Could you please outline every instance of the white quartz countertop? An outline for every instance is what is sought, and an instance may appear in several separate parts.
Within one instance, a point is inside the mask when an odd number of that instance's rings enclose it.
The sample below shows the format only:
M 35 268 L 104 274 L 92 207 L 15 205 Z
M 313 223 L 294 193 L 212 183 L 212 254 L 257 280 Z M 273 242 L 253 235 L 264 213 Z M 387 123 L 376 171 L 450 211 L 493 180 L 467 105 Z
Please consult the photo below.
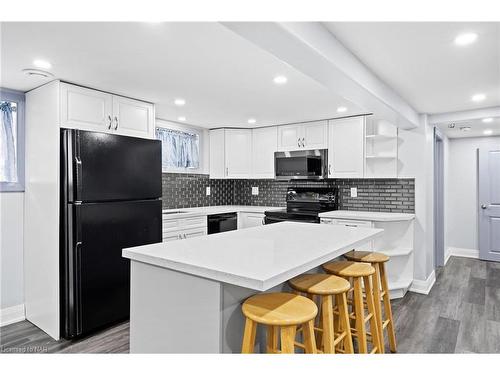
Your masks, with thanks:
M 331 211 L 320 213 L 319 218 L 346 219 L 358 220 L 381 221 L 388 222 L 391 221 L 404 221 L 413 220 L 415 216 L 414 214 L 404 213 L 397 213 L 362 211 L 356 211 L 339 210 L 335 211 Z
M 192 238 L 180 241 L 174 241 L 124 249 L 122 254 L 125 258 L 222 282 L 261 291 L 267 290 L 339 256 L 361 244 L 382 234 L 382 229 L 350 227 L 291 222 L 282 222 L 274 224 Z
M 269 210 L 277 210 L 285 208 L 283 207 L 257 206 L 233 205 L 228 205 L 224 206 L 210 206 L 187 208 L 170 209 L 166 209 L 162 210 L 163 218 L 172 219 L 176 219 L 186 217 L 205 215 L 219 214 L 235 212 L 263 213 Z

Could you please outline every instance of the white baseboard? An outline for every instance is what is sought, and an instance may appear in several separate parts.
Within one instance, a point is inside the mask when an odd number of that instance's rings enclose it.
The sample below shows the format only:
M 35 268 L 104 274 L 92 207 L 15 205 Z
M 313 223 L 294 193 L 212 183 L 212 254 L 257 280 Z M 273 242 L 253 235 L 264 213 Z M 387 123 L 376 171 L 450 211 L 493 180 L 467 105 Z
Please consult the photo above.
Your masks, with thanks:
M 479 250 L 475 249 L 464 248 L 452 247 L 448 247 L 448 252 L 453 256 L 463 257 L 470 258 L 478 259 L 479 257 Z
M 432 272 L 426 280 L 422 280 L 414 279 L 409 289 L 410 291 L 421 294 L 429 294 L 429 293 L 433 286 L 436 280 L 435 271 L 433 270 Z
M 1 327 L 18 322 L 25 320 L 25 308 L 24 304 L 18 305 L 6 308 L 0 310 L 0 327 Z
M 446 266 L 446 264 L 447 264 L 449 260 L 452 255 L 451 249 L 448 247 L 445 252 L 444 266 Z

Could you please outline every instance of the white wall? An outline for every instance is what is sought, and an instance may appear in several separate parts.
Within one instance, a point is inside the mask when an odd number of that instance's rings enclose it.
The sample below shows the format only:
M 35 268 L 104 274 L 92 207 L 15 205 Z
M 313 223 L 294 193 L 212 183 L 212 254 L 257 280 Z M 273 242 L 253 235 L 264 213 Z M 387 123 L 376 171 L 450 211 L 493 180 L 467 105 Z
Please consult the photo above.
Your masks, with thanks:
M 415 178 L 415 217 L 414 266 L 414 278 L 423 284 L 432 277 L 434 266 L 434 256 L 433 185 L 433 149 L 433 128 L 428 122 L 426 115 L 422 115 L 420 119 L 422 125 L 415 129 L 407 130 L 400 129 L 399 134 L 400 142 L 398 151 L 400 163 L 399 170 L 399 176 L 402 178 Z
M 24 303 L 23 264 L 23 223 L 24 201 L 24 193 L 20 192 L 2 192 L 0 195 L 0 295 L 0 309 L 16 306 Z
M 446 242 L 453 252 L 469 253 L 472 255 L 478 251 L 478 198 L 477 187 L 478 183 L 477 168 L 477 148 L 500 147 L 500 137 L 480 137 L 474 138 L 449 139 L 449 158 L 447 163 L 448 171 L 448 189 L 444 192 L 447 194 L 446 221 Z

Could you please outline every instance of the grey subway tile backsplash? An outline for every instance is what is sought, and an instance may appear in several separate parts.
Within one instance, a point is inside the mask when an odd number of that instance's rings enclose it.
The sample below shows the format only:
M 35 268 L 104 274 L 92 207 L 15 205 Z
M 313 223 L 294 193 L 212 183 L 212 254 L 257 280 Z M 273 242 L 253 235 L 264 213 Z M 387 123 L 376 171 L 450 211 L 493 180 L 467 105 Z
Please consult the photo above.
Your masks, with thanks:
M 209 175 L 195 174 L 168 173 L 162 175 L 163 193 L 163 208 L 182 208 L 204 206 L 227 205 L 241 205 L 274 206 L 282 207 L 286 205 L 286 191 L 289 186 L 305 187 L 312 186 L 339 187 L 339 208 L 345 210 L 354 210 L 388 212 L 399 212 L 414 213 L 415 191 L 415 184 L 414 179 L 330 179 L 319 181 L 293 181 L 259 180 L 209 179 Z M 350 187 L 358 187 L 358 198 L 350 197 Z M 251 192 L 253 186 L 259 187 L 259 195 L 253 196 Z M 207 185 L 211 190 L 211 195 L 207 197 L 206 192 Z

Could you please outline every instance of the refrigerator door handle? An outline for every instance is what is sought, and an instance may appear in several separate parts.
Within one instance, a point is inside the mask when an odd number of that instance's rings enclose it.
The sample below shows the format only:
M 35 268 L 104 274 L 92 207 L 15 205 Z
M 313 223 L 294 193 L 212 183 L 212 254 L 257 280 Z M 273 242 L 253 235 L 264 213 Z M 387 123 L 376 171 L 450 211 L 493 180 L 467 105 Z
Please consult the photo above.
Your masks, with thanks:
M 75 131 L 74 136 L 74 159 L 75 165 L 74 163 L 75 177 L 76 177 L 74 182 L 75 193 L 74 200 L 79 201 L 83 200 L 81 196 L 82 194 L 82 170 L 83 166 L 81 157 L 80 140 L 80 135 L 79 131 Z
M 82 242 L 78 241 L 75 245 L 75 274 L 76 290 L 75 296 L 76 300 L 75 303 L 76 307 L 75 309 L 76 315 L 75 313 L 76 327 L 76 334 L 79 335 L 82 333 L 82 300 L 81 269 L 81 256 Z

